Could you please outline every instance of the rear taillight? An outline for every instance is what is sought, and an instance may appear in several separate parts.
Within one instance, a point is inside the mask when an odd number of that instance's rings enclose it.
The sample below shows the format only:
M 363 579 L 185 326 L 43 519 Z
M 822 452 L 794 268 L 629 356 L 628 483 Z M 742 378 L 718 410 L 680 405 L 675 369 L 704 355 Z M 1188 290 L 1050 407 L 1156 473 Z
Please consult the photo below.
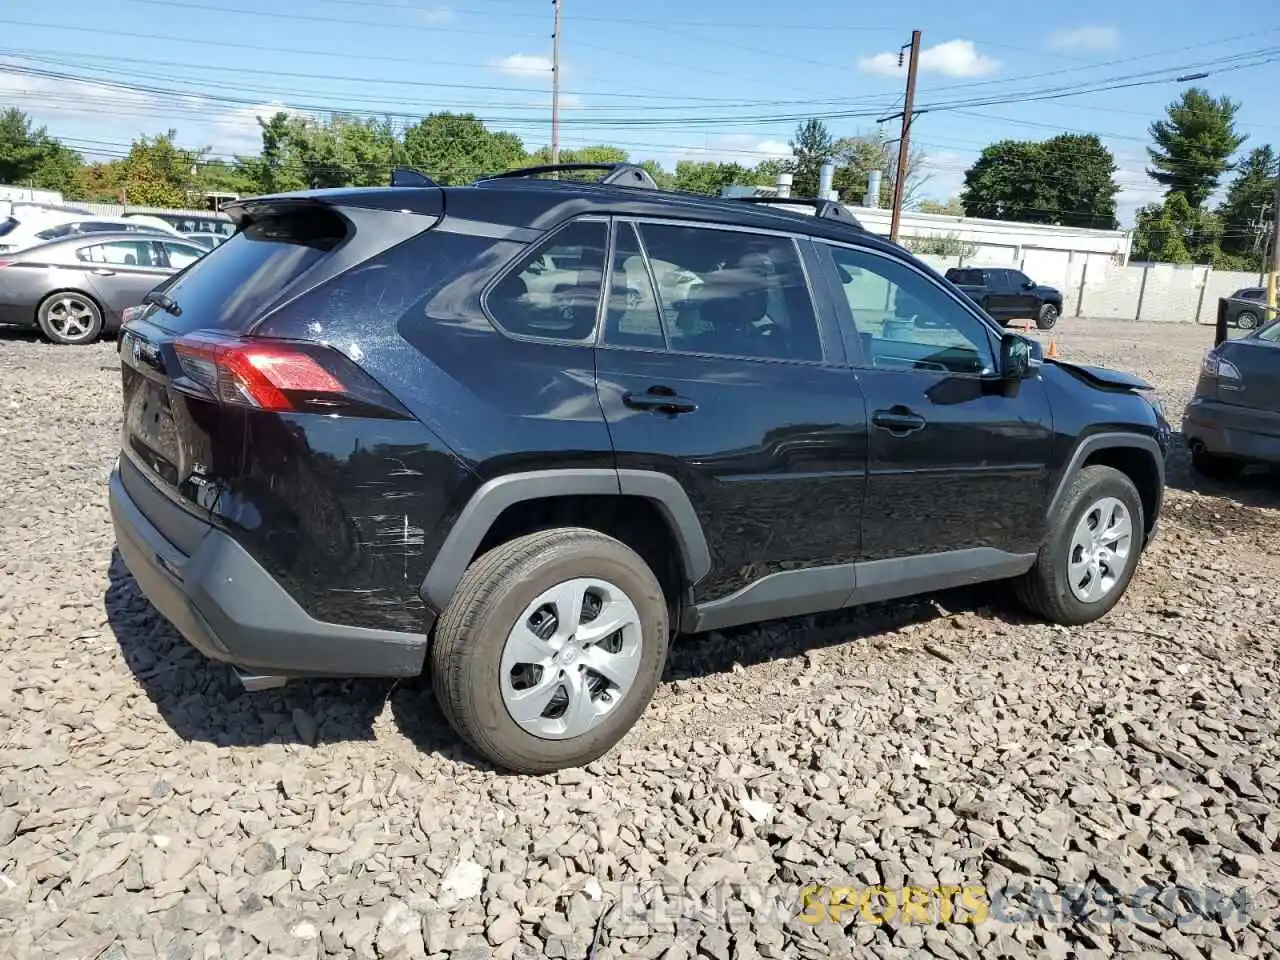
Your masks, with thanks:
M 1240 381 L 1241 377 L 1239 369 L 1232 363 L 1224 359 L 1214 351 L 1210 351 L 1205 357 L 1202 363 L 1202 370 L 1206 375 L 1222 380 Z
M 10 260 L 0 259 L 0 268 L 9 267 L 14 261 Z
M 304 412 L 347 416 L 409 418 L 408 412 L 364 371 L 338 351 L 324 345 L 254 339 L 243 340 L 196 334 L 175 341 L 173 347 L 184 376 L 224 403 L 275 412 Z

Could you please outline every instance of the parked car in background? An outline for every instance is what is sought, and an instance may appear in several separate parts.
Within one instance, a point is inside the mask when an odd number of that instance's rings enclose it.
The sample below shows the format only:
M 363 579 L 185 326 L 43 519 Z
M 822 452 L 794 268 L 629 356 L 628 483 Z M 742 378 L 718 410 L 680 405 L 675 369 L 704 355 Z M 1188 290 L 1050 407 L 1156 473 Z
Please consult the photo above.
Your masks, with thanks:
M 919 259 L 819 202 L 812 216 L 755 203 L 661 191 L 641 167 L 615 165 L 598 184 L 539 178 L 574 166 L 515 171 L 469 185 L 366 187 L 260 197 L 231 204 L 239 232 L 157 292 L 121 331 L 122 445 L 108 488 L 119 552 L 146 597 L 205 655 L 234 665 L 250 690 L 305 676 L 419 676 L 427 666 L 440 708 L 456 730 L 492 763 L 528 773 L 587 763 L 610 749 L 641 716 L 663 673 L 672 632 L 702 632 L 1006 578 L 1029 609 L 1056 624 L 1084 624 L 1104 616 L 1121 598 L 1158 523 L 1169 427 L 1143 381 L 1121 372 L 1043 359 L 1037 343 L 1001 327 Z M 886 306 L 902 299 L 930 321 L 884 337 Z
M 119 327 L 125 309 L 143 302 L 147 293 L 171 275 L 202 257 L 207 251 L 175 235 L 171 238 L 157 233 L 121 232 L 66 237 L 10 254 L 0 255 L 0 322 L 38 328 L 52 341 L 63 344 L 86 344 Z
M 159 222 L 167 225 L 178 233 L 209 233 L 218 234 L 225 238 L 233 233 L 235 228 L 230 218 L 224 215 L 212 213 L 128 212 L 125 217 L 147 222 Z
M 174 236 L 180 236 L 177 231 L 164 227 L 158 227 L 121 218 L 99 216 L 91 214 L 70 218 L 65 214 L 46 214 L 39 219 L 31 219 L 1 238 L 0 253 L 7 254 L 27 249 L 50 241 L 78 235 L 127 232 Z
M 1185 411 L 1182 430 L 1191 451 L 1193 468 L 1211 478 L 1230 479 L 1250 464 L 1280 465 L 1280 321 L 1275 321 L 1242 337 L 1227 340 L 1210 350 L 1204 359 L 1194 396 Z
M 1226 321 L 1229 326 L 1234 326 L 1246 330 L 1254 330 L 1269 319 L 1265 287 L 1251 287 L 1238 289 L 1227 298 L 1226 313 Z
M 946 271 L 946 278 L 956 285 L 994 319 L 1003 324 L 1016 319 L 1034 320 L 1038 329 L 1045 330 L 1053 328 L 1061 314 L 1063 305 L 1063 294 L 1055 288 L 1036 283 L 1019 270 L 1004 268 L 951 268 Z
M 202 247 L 206 250 L 211 250 L 225 240 L 226 236 L 220 233 L 204 232 L 187 232 L 180 235 L 186 240 Z

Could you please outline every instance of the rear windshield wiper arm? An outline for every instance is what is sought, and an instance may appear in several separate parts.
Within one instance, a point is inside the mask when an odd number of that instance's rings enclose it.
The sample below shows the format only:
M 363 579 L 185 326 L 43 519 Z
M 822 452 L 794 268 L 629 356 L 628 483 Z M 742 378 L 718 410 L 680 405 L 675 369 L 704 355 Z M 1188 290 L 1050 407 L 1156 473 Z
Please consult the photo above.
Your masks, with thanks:
M 143 299 L 143 303 L 157 305 L 170 314 L 178 318 L 182 313 L 182 309 L 177 302 L 162 292 L 152 291 L 146 294 Z

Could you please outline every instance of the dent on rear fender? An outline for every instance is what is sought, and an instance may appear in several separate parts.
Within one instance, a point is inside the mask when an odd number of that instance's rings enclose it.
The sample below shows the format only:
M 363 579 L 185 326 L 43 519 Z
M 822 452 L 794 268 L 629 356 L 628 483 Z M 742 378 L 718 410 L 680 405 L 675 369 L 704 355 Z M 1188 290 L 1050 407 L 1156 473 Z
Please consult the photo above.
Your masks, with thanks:
M 253 414 L 247 424 L 244 461 L 237 477 L 223 489 L 216 511 L 230 531 L 314 618 L 336 623 L 405 632 L 421 631 L 425 608 L 417 591 L 428 566 L 424 551 L 427 533 L 438 525 L 469 473 L 420 422 L 376 421 L 304 415 Z

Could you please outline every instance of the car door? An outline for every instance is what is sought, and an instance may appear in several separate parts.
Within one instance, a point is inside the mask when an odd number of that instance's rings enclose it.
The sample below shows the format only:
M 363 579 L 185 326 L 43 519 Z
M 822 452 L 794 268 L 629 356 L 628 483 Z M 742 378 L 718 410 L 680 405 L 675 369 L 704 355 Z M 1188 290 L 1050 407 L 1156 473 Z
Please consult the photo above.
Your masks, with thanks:
M 1018 572 L 1043 537 L 1052 442 L 1052 417 L 1044 385 L 1038 376 L 1026 379 L 1007 392 L 995 376 L 1000 334 L 970 306 L 908 259 L 883 250 L 819 242 L 831 279 L 845 294 L 837 300 L 847 351 L 867 402 L 870 423 L 866 488 L 857 595 L 863 600 L 906 591 L 904 583 L 923 589 L 998 575 L 1002 570 Z M 893 340 L 881 335 L 887 318 L 903 311 L 899 300 L 910 301 L 905 310 L 929 322 L 895 330 Z M 896 305 L 885 312 L 866 307 L 886 300 Z
M 1002 323 L 1012 318 L 1016 312 L 1015 296 L 1007 275 L 1008 271 L 1001 269 L 987 269 L 982 272 L 984 279 L 984 286 L 987 291 L 986 309 L 991 316 Z
M 142 238 L 134 240 L 118 240 L 86 245 L 77 249 L 77 259 L 90 264 L 89 279 L 100 303 L 106 308 L 111 322 L 120 323 L 125 308 L 141 303 L 144 296 L 171 273 L 158 242 Z
M 858 552 L 866 467 L 866 408 L 855 378 L 839 361 L 843 355 L 827 289 L 811 290 L 805 259 L 814 256 L 810 243 L 783 233 L 755 232 L 700 224 L 616 219 L 608 299 L 596 356 L 599 396 L 625 483 L 627 469 L 657 470 L 679 480 L 701 521 L 711 554 L 711 569 L 693 589 L 698 611 L 693 630 L 840 607 L 852 588 L 850 564 Z
M 1019 318 L 1034 318 L 1038 315 L 1040 303 L 1035 292 L 1035 284 L 1027 275 L 1017 270 L 1006 270 L 1007 279 L 1011 293 L 1011 316 Z

